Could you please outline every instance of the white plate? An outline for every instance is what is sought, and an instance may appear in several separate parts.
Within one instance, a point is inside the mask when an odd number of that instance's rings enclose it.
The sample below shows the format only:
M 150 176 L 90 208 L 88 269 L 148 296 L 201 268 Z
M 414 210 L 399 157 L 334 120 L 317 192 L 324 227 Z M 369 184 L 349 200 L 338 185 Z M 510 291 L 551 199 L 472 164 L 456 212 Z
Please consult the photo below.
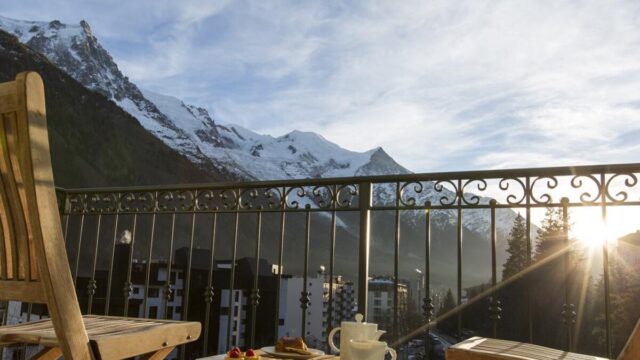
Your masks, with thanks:
M 312 354 L 308 355 L 304 355 L 296 353 L 290 352 L 277 352 L 274 346 L 267 346 L 269 347 L 264 347 L 260 349 L 262 351 L 272 356 L 285 359 L 309 359 L 316 356 L 324 355 L 325 353 L 321 350 L 309 348 L 307 350 Z

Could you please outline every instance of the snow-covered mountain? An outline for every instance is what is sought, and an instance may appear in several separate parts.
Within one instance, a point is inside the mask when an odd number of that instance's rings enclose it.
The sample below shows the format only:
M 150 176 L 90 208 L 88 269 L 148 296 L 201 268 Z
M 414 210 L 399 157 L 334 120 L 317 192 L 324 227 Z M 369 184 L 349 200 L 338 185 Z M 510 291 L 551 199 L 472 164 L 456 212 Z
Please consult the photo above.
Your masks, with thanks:
M 240 126 L 215 124 L 205 109 L 193 107 L 173 97 L 154 93 L 150 91 L 142 90 L 145 97 L 155 104 L 159 110 L 181 126 L 207 157 L 214 159 L 225 167 L 232 169 L 244 179 L 266 180 L 296 178 L 340 177 L 358 175 L 371 175 L 395 173 L 408 173 L 409 171 L 398 164 L 380 148 L 361 153 L 346 150 L 327 140 L 317 133 L 294 131 L 279 137 L 258 134 Z
M 380 147 L 364 152 L 349 151 L 315 133 L 295 131 L 279 137 L 258 134 L 236 125 L 217 123 L 204 108 L 187 104 L 177 98 L 140 89 L 121 72 L 111 55 L 100 44 L 86 21 L 81 21 L 79 25 L 64 24 L 56 20 L 49 22 L 38 22 L 8 19 L 0 16 L 0 29 L 13 34 L 23 43 L 46 56 L 49 60 L 88 88 L 104 95 L 136 118 L 145 129 L 197 164 L 213 163 L 216 167 L 245 180 L 265 180 L 397 174 L 411 173 L 400 165 Z M 464 227 L 480 232 L 486 232 L 489 227 L 489 212 L 474 212 L 464 216 Z M 441 192 L 435 191 L 432 184 L 428 184 L 417 200 L 421 202 L 429 198 L 435 204 L 443 195 L 453 199 L 454 194 L 445 189 Z M 503 233 L 508 232 L 515 217 L 515 212 L 499 212 L 497 229 Z M 384 203 L 395 196 L 395 190 L 391 185 L 375 188 L 375 202 Z M 442 222 L 455 223 L 455 212 L 443 212 Z M 483 203 L 489 202 L 489 198 L 482 198 Z
M 399 173 L 408 173 L 408 170 L 398 164 L 380 148 L 361 153 L 346 150 L 316 134 L 295 131 L 280 137 L 261 135 L 235 125 L 222 126 L 216 123 L 205 109 L 187 104 L 174 97 L 158 94 L 140 89 L 122 74 L 114 60 L 93 35 L 87 22 L 81 21 L 79 25 L 67 25 L 55 20 L 48 23 L 16 20 L 0 17 L 0 28 L 17 36 L 22 42 L 48 57 L 51 61 L 88 88 L 101 93 L 116 103 L 139 120 L 142 126 L 173 148 L 182 153 L 196 163 L 211 161 L 241 178 L 251 180 L 266 180 L 296 178 L 308 178 Z

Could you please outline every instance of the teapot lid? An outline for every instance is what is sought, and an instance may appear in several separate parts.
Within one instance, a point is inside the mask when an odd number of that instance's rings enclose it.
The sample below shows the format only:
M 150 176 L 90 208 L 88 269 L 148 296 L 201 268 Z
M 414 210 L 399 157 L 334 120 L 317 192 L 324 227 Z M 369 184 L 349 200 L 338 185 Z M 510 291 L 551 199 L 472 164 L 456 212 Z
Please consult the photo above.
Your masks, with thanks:
M 359 313 L 355 315 L 355 322 L 351 321 L 347 321 L 343 322 L 345 325 L 354 326 L 373 326 L 377 327 L 377 324 L 373 323 L 371 323 L 363 322 L 364 318 L 365 317 L 361 314 Z

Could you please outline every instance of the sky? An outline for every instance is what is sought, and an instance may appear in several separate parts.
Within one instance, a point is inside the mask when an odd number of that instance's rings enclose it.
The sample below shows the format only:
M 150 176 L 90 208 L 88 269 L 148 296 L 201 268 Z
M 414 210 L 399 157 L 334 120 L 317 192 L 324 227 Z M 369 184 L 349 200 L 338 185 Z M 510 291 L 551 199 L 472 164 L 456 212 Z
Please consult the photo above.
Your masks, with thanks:
M 640 162 L 640 1 L 434 1 L 196 1 L 138 0 L 133 1 L 57 0 L 2 0 L 0 14 L 17 19 L 48 21 L 55 19 L 74 24 L 85 18 L 102 45 L 110 52 L 124 74 L 141 87 L 177 97 L 210 110 L 217 122 L 238 124 L 256 132 L 278 136 L 293 130 L 313 131 L 349 150 L 364 151 L 381 146 L 403 166 L 415 172 Z

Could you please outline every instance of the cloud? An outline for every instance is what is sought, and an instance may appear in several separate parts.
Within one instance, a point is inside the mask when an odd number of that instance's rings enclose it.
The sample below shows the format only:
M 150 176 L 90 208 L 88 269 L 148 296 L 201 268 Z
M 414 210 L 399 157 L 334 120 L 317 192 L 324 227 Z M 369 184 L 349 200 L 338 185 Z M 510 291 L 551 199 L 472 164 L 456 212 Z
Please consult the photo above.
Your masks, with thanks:
M 323 2 L 255 1 L 214 2 L 206 1 L 132 1 L 119 6 L 101 2 L 49 2 L 26 0 L 18 4 L 0 6 L 0 14 L 22 18 L 59 18 L 70 23 L 85 17 L 127 75 L 142 86 L 180 97 L 212 110 L 220 122 L 235 122 L 252 130 L 277 135 L 296 129 L 319 132 L 342 147 L 362 151 L 381 145 L 402 164 L 415 171 L 428 171 L 627 162 L 637 161 L 637 137 L 625 135 L 640 132 L 640 23 L 640 3 L 633 1 L 595 2 L 525 1 L 402 1 Z

